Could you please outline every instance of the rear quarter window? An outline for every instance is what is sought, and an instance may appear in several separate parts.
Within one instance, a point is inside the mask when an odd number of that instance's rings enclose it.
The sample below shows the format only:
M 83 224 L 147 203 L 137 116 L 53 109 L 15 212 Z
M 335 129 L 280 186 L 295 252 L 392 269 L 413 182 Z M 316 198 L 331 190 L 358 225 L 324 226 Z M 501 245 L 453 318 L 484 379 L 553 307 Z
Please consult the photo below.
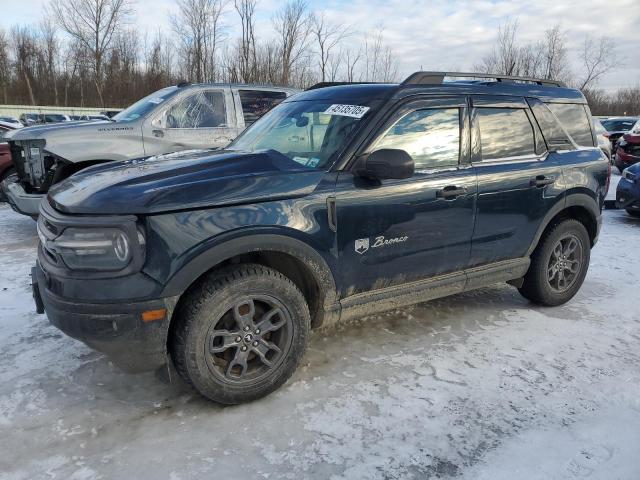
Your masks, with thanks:
M 286 99 L 286 92 L 251 90 L 239 90 L 239 95 L 242 107 L 245 122 L 245 126 L 249 126 L 272 108 L 281 102 Z
M 580 104 L 547 103 L 547 105 L 560 121 L 566 130 L 571 136 L 577 145 L 585 147 L 593 147 L 594 143 L 588 115 L 584 105 Z

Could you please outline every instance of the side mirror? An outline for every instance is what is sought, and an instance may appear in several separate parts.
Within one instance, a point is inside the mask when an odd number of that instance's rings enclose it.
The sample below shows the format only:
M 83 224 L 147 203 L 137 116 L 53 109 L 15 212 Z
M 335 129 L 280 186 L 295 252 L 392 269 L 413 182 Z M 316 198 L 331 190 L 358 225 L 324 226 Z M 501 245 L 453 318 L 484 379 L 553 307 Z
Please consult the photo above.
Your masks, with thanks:
M 373 152 L 362 159 L 356 169 L 356 175 L 363 177 L 380 180 L 387 179 L 404 179 L 412 177 L 414 173 L 415 167 L 413 159 L 406 151 L 399 149 L 381 149 Z

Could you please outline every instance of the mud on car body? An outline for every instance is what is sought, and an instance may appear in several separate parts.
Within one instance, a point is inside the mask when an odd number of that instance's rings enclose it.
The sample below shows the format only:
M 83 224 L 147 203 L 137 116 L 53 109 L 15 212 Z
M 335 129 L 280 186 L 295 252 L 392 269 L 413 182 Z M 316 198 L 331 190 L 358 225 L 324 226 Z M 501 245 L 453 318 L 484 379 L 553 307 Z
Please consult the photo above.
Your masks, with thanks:
M 8 140 L 18 176 L 14 181 L 3 183 L 2 187 L 14 209 L 23 214 L 34 216 L 38 214 L 39 203 L 50 187 L 83 169 L 96 164 L 145 157 L 189 149 L 208 149 L 225 147 L 243 130 L 273 106 L 296 92 L 292 89 L 251 85 L 223 84 L 181 84 L 160 90 L 144 98 L 117 114 L 110 120 L 90 122 L 81 121 L 33 126 L 12 134 Z
M 609 162 L 595 145 L 588 108 L 581 92 L 547 81 L 476 75 L 480 80 L 442 82 L 450 74 L 418 72 L 401 84 L 355 84 L 314 88 L 281 103 L 243 133 L 229 148 L 216 152 L 179 153 L 153 159 L 92 167 L 53 187 L 40 209 L 38 262 L 32 273 L 36 305 L 63 331 L 110 355 L 114 362 L 133 372 L 155 369 L 172 361 L 181 376 L 207 397 L 222 403 L 239 403 L 264 396 L 285 383 L 303 357 L 310 329 L 349 318 L 452 294 L 498 282 L 512 282 L 526 298 L 541 305 L 557 305 L 569 300 L 580 288 L 588 267 L 590 250 L 597 240 L 609 177 Z M 554 113 L 564 109 L 570 118 L 584 119 L 579 145 Z

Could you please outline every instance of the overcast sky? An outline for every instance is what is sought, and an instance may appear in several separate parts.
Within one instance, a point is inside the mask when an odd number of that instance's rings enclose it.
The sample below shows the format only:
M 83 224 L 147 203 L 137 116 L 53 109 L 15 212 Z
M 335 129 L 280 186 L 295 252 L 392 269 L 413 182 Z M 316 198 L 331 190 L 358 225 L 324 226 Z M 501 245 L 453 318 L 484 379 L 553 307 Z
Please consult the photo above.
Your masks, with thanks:
M 618 0 L 611 2 L 604 0 L 482 0 L 478 1 L 450 0 L 409 1 L 405 0 L 375 0 L 329 1 L 309 0 L 312 10 L 325 10 L 328 18 L 333 21 L 350 25 L 353 31 L 364 33 L 381 25 L 384 29 L 385 40 L 397 56 L 402 75 L 421 69 L 430 70 L 447 69 L 468 70 L 484 55 L 491 50 L 497 35 L 497 26 L 508 18 L 519 19 L 519 39 L 523 42 L 535 41 L 541 38 L 544 30 L 559 22 L 566 33 L 566 39 L 573 60 L 572 69 L 578 71 L 576 55 L 586 35 L 595 37 L 606 35 L 613 38 L 617 47 L 617 67 L 601 80 L 600 86 L 608 90 L 640 84 L 640 0 Z M 176 9 L 174 0 L 132 0 L 136 10 L 135 21 L 138 26 L 152 34 L 158 29 L 168 29 L 168 14 Z M 0 0 L 0 27 L 7 28 L 16 23 L 26 24 L 38 22 L 42 15 L 42 8 L 49 0 Z M 282 2 L 275 0 L 258 0 L 257 34 L 267 35 L 270 30 L 270 17 Z M 239 27 L 231 1 L 224 21 L 232 38 Z

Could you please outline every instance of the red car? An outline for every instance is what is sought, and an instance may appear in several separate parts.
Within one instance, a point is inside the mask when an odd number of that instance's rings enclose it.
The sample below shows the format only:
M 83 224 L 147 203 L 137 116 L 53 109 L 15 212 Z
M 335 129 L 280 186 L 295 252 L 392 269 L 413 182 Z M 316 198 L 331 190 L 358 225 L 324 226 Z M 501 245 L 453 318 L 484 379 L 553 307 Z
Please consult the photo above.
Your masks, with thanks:
M 621 172 L 626 168 L 636 163 L 640 162 L 640 134 L 630 133 L 631 134 L 626 134 L 619 140 L 616 152 L 616 166 Z
M 15 173 L 13 162 L 10 153 L 8 143 L 4 140 L 4 136 L 9 130 L 13 130 L 13 128 L 6 125 L 0 125 L 0 183 L 11 174 Z M 4 196 L 0 188 L 0 201 L 4 201 Z

